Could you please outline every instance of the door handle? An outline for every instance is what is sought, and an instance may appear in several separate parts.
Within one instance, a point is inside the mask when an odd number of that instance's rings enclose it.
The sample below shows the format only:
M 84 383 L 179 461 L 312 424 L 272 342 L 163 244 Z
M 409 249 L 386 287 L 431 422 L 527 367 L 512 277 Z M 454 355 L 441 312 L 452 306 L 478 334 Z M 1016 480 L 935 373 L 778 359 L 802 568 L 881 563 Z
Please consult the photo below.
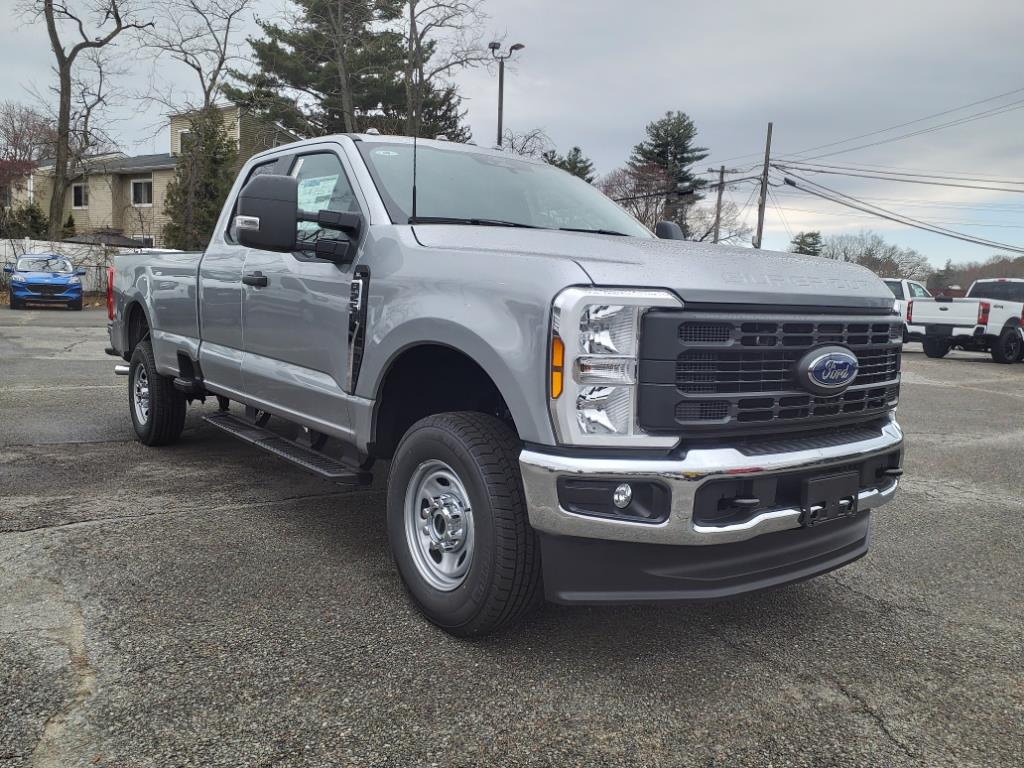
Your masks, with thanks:
M 269 278 L 259 271 L 255 271 L 255 272 L 244 274 L 242 278 L 243 284 L 258 287 L 266 287 L 269 282 Z

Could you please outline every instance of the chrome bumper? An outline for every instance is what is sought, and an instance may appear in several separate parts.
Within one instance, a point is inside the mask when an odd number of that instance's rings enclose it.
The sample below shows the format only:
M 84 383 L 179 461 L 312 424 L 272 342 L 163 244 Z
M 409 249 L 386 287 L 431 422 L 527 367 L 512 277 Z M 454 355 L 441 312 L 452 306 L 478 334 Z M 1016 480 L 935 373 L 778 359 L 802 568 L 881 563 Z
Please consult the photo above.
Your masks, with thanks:
M 520 454 L 520 463 L 531 525 L 538 531 L 558 535 L 644 543 L 691 545 L 717 544 L 738 542 L 764 534 L 799 527 L 802 509 L 789 507 L 767 510 L 742 523 L 718 526 L 698 525 L 693 522 L 694 497 L 701 485 L 709 480 L 741 474 L 745 477 L 850 463 L 899 448 L 903 440 L 903 433 L 896 421 L 889 421 L 877 437 L 852 443 L 775 454 L 747 455 L 733 448 L 697 449 L 688 451 L 684 458 L 671 460 L 586 458 L 561 456 L 526 450 Z M 671 490 L 671 510 L 667 521 L 657 524 L 586 516 L 570 512 L 558 505 L 557 480 L 561 476 L 643 480 L 659 480 Z M 861 491 L 858 502 L 860 510 L 875 509 L 893 499 L 898 483 L 894 480 L 884 488 Z

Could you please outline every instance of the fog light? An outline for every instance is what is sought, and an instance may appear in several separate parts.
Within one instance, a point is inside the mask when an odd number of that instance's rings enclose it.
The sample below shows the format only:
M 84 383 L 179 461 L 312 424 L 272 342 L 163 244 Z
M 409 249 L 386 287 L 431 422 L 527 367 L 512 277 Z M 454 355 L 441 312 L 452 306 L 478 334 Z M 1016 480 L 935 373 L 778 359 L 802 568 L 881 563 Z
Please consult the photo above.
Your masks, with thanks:
M 619 509 L 625 509 L 630 503 L 633 495 L 631 485 L 624 483 L 617 486 L 613 493 L 613 504 Z

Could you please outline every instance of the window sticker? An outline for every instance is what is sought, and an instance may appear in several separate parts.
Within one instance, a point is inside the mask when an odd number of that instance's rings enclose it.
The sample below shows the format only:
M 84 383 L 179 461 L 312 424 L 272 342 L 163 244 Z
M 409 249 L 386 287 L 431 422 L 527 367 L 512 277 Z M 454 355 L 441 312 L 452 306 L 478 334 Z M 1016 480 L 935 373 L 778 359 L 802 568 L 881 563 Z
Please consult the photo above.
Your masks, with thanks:
M 298 186 L 298 209 L 306 211 L 317 211 L 329 208 L 332 197 L 339 178 L 338 174 L 301 179 Z

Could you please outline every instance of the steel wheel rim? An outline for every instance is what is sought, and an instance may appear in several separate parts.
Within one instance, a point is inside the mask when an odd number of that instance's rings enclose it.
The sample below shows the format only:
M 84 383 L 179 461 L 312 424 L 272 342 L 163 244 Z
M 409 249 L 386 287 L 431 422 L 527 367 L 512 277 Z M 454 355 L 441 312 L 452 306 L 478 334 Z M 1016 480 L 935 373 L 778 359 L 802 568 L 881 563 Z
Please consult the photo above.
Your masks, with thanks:
M 147 423 L 150 415 L 150 390 L 149 386 L 148 375 L 144 366 L 140 364 L 136 366 L 133 378 L 132 389 L 133 403 L 137 420 L 142 424 Z
M 1019 336 L 1015 333 L 1008 336 L 1004 345 L 1004 354 L 1009 358 L 1014 358 L 1019 355 L 1022 341 Z
M 472 563 L 474 539 L 473 517 L 468 495 L 460 478 L 448 464 L 439 460 L 430 460 L 420 464 L 413 473 L 407 487 L 404 509 L 406 538 L 411 557 L 419 575 L 432 587 L 440 591 L 453 591 L 465 581 Z

